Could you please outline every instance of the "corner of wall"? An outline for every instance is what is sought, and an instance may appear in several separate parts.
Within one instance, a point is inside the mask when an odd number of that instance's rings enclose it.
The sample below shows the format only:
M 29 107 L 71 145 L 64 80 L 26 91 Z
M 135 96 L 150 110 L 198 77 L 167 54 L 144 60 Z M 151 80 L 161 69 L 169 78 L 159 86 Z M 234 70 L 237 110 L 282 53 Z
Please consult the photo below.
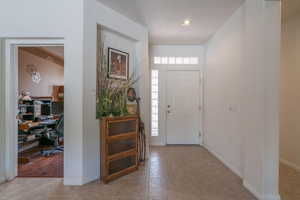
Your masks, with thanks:
M 5 89 L 4 76 L 5 78 L 4 71 L 4 61 L 3 57 L 4 50 L 3 45 L 3 41 L 0 37 L 0 102 L 6 102 L 5 101 L 5 95 L 4 93 Z M 5 149 L 5 143 L 3 143 L 5 140 L 5 134 L 4 136 L 5 131 L 1 131 L 0 136 L 0 183 L 1 183 L 5 181 L 5 164 L 4 166 L 5 160 L 5 153 L 4 155 Z M 4 120 L 5 119 L 4 112 L 5 105 L 2 103 L 0 105 L 0 129 L 3 130 L 4 130 L 5 123 Z
M 232 164 L 225 159 L 222 155 L 212 148 L 205 144 L 204 143 L 204 147 L 219 160 L 234 173 L 239 177 L 242 178 L 242 175 L 239 169 L 237 168 Z
M 250 192 L 259 200 L 281 200 L 281 199 L 280 195 L 265 195 L 265 196 L 260 194 L 258 194 L 260 193 L 256 191 L 253 186 L 252 186 L 245 180 L 243 180 L 243 186 Z
M 81 177 L 64 177 L 64 185 L 69 186 L 79 186 L 85 184 L 83 180 L 85 178 Z
M 253 186 L 252 186 L 245 180 L 243 180 L 243 186 L 251 193 L 259 200 L 262 200 L 262 198 L 260 194 L 258 194 L 260 193 L 256 191 Z

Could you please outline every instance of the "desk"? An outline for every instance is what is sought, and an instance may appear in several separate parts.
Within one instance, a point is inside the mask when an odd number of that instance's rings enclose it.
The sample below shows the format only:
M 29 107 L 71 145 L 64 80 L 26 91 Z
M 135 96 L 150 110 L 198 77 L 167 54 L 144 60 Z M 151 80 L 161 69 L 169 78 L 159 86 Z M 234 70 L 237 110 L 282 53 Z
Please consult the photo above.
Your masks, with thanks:
M 40 122 L 24 121 L 26 122 L 24 122 L 19 125 L 19 129 L 23 131 L 24 132 L 28 132 L 29 129 L 33 127 L 36 127 L 40 125 Z

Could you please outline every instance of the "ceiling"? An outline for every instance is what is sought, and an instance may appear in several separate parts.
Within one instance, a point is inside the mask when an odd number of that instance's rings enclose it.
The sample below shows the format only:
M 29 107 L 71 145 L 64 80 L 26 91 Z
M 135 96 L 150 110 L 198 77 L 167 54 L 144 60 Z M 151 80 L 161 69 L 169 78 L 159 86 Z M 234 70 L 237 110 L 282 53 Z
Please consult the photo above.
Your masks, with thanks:
M 294 15 L 298 13 L 300 13 L 300 0 L 284 0 L 282 4 L 282 10 L 283 20 L 285 20 Z
M 46 51 L 51 53 L 63 59 L 64 57 L 64 47 L 62 46 L 42 46 L 44 47 L 40 47 L 45 50 L 46 50 Z
M 240 7 L 244 0 L 222 0 L 224 1 L 216 0 L 97 0 L 99 1 L 123 15 L 135 21 L 148 27 L 150 34 L 150 43 L 155 44 L 166 45 L 201 44 L 207 41 L 233 13 L 236 9 Z M 185 27 L 181 25 L 185 19 L 190 19 L 192 22 L 190 26 Z

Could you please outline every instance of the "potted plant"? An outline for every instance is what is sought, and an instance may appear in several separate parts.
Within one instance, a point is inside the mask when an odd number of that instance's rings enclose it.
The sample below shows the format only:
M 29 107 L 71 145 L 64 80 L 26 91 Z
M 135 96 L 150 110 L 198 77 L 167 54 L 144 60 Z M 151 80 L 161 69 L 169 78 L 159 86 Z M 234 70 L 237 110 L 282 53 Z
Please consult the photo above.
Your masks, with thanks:
M 127 107 L 127 90 L 135 84 L 138 80 L 138 78 L 134 78 L 135 76 L 133 73 L 128 80 L 124 80 L 112 79 L 108 78 L 108 75 L 106 57 L 103 52 L 104 47 L 103 43 L 100 49 L 100 63 L 97 70 L 98 76 L 98 84 L 97 107 L 97 118 L 108 117 L 120 116 L 124 116 L 128 114 Z

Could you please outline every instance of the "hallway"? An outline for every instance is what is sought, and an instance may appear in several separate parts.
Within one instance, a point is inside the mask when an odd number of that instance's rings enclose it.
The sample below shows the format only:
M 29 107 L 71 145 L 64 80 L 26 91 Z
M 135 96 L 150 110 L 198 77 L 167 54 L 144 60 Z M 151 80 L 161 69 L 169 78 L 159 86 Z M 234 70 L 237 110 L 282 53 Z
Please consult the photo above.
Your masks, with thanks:
M 148 164 L 136 172 L 105 185 L 99 181 L 94 182 L 80 187 L 70 186 L 63 186 L 61 179 L 33 179 L 19 178 L 9 183 L 4 184 L 0 186 L 0 200 L 42 200 L 46 199 L 53 200 L 92 200 L 96 199 L 107 200 L 197 200 L 256 200 L 242 185 L 241 179 L 234 174 L 206 150 L 197 146 L 168 146 L 166 147 L 152 147 L 150 158 Z

